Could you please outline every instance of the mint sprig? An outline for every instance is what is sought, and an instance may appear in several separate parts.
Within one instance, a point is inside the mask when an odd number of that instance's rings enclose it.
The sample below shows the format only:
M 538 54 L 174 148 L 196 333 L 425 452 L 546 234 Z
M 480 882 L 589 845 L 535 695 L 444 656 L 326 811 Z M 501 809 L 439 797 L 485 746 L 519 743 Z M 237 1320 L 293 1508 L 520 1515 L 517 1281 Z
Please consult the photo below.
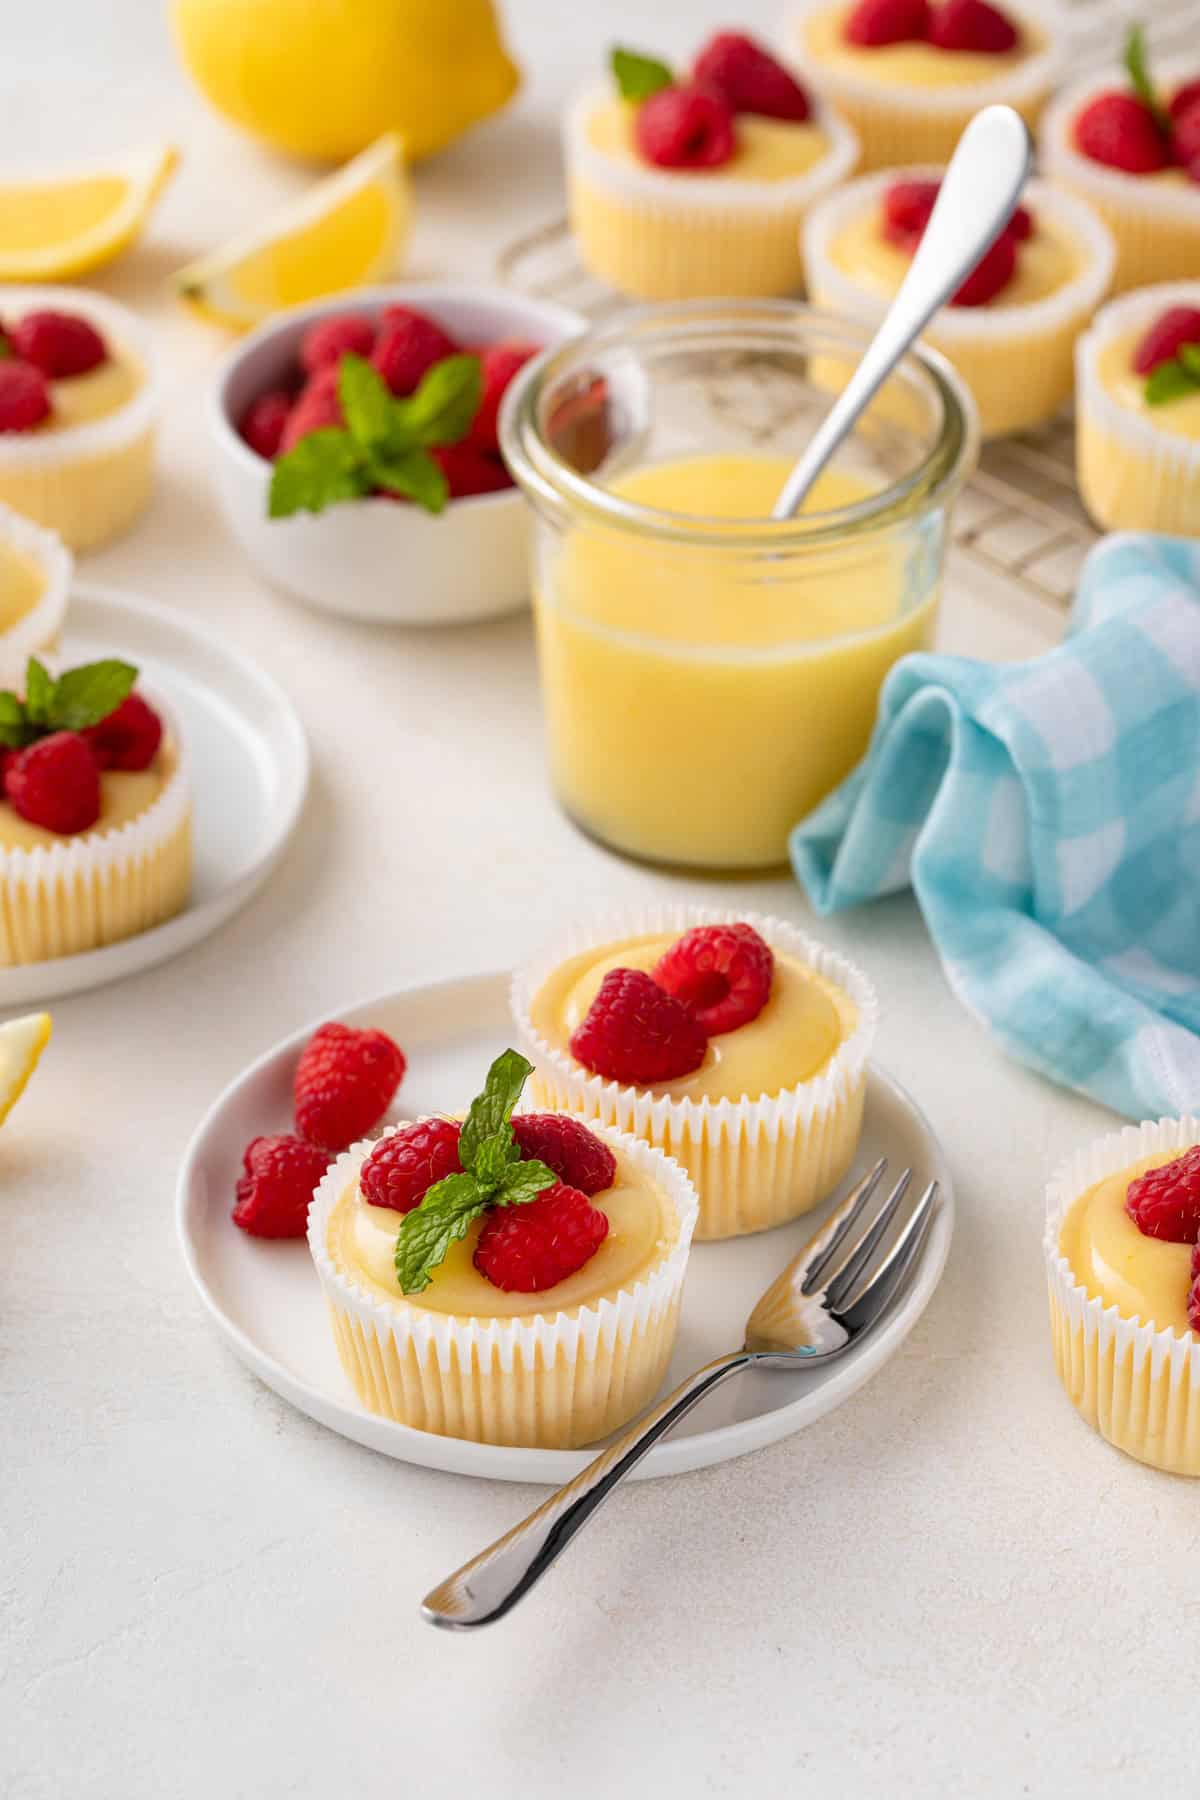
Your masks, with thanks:
M 627 101 L 640 102 L 672 84 L 674 79 L 671 69 L 661 61 L 618 46 L 613 48 L 610 54 L 610 68 L 621 97 Z
M 1144 398 L 1148 406 L 1159 406 L 1200 393 L 1200 344 L 1185 344 L 1180 347 L 1176 357 L 1158 364 L 1147 378 L 1144 389 Z
M 100 723 L 118 708 L 134 687 L 138 672 L 135 666 L 118 659 L 107 659 L 69 669 L 55 680 L 36 657 L 31 657 L 27 665 L 24 697 L 9 690 L 0 690 L 0 746 L 21 750 L 40 737 L 59 731 L 81 732 Z
M 472 1102 L 460 1133 L 459 1156 L 464 1169 L 430 1186 L 418 1206 L 404 1216 L 396 1240 L 395 1265 L 399 1284 L 404 1294 L 419 1293 L 429 1285 L 433 1270 L 442 1263 L 452 1243 L 463 1238 L 473 1222 L 490 1207 L 529 1203 L 558 1180 L 549 1166 L 535 1159 L 522 1160 L 510 1119 L 532 1066 L 517 1050 L 507 1049 L 491 1064 L 482 1093 Z
M 444 509 L 449 493 L 446 477 L 429 451 L 459 442 L 469 430 L 482 400 L 482 371 L 479 357 L 463 354 L 448 357 L 430 368 L 411 397 L 394 398 L 377 370 L 363 358 L 347 352 L 338 365 L 338 391 L 345 427 L 324 427 L 305 436 L 274 464 L 267 508 L 270 518 L 285 518 L 303 510 L 319 513 L 329 506 L 358 498 L 382 488 L 401 493 L 435 515 Z
M 1135 94 L 1152 113 L 1161 130 L 1170 131 L 1169 116 L 1159 97 L 1150 74 L 1144 26 L 1138 23 L 1131 26 L 1124 49 L 1123 62 Z

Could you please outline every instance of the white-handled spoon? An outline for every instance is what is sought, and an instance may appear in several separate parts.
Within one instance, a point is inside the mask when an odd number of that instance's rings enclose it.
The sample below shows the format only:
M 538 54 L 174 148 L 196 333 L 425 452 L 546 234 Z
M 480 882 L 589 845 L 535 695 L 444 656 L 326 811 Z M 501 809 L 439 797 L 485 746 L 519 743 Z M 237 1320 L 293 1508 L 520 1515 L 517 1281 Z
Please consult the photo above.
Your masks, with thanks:
M 943 178 L 936 204 L 905 278 L 859 366 L 788 477 L 771 517 L 787 519 L 799 509 L 822 469 L 934 313 L 957 291 L 1014 213 L 1031 170 L 1033 150 L 1029 132 L 1019 114 L 1008 106 L 992 105 L 979 112 L 964 130 Z

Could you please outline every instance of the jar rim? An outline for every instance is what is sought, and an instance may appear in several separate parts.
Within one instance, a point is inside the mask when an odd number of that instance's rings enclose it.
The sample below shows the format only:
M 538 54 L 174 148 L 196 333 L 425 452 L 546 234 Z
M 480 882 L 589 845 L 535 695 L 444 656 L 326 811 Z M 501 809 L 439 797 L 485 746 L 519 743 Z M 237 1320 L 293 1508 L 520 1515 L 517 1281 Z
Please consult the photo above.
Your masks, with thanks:
M 822 334 L 828 352 L 864 352 L 873 334 L 872 325 L 789 300 L 719 299 L 661 303 L 626 308 L 530 361 L 510 386 L 501 410 L 500 439 L 506 461 L 529 499 L 589 521 L 680 544 L 719 546 L 724 551 L 769 547 L 772 551 L 827 546 L 851 534 L 889 528 L 951 497 L 968 475 L 977 455 L 979 428 L 974 404 L 964 383 L 943 356 L 923 345 L 908 351 L 897 369 L 922 384 L 938 408 L 933 443 L 915 467 L 899 479 L 850 504 L 779 520 L 743 521 L 674 512 L 647 506 L 618 494 L 571 467 L 549 444 L 540 426 L 541 403 L 551 387 L 603 352 L 632 346 L 638 337 L 685 346 L 688 339 L 732 327 L 769 349 L 792 348 Z

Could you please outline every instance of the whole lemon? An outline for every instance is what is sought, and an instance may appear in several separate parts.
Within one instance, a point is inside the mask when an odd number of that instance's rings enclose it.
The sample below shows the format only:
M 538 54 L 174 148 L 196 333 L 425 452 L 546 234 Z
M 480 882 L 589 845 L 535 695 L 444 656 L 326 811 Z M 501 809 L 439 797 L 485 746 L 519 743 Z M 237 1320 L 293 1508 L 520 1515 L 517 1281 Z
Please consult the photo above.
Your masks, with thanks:
M 182 60 L 206 98 L 227 117 L 278 150 L 304 158 L 339 161 L 353 156 L 389 129 L 402 134 L 410 159 L 429 155 L 505 104 L 520 81 L 505 48 L 491 0 L 172 0 L 173 25 Z

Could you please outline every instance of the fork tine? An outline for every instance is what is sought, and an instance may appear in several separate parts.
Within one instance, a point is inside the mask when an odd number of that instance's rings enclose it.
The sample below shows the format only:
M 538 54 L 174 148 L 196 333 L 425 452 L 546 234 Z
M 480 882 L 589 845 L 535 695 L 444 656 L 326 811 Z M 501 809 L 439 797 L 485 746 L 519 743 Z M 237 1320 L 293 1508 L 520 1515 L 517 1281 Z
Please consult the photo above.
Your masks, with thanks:
M 870 1270 L 857 1292 L 851 1294 L 835 1308 L 842 1317 L 854 1310 L 869 1307 L 873 1317 L 877 1317 L 892 1296 L 897 1292 L 920 1255 L 937 1209 L 939 1190 L 937 1181 L 933 1180 L 927 1186 L 893 1244 L 877 1268 Z
M 851 1231 L 856 1228 L 886 1167 L 886 1158 L 881 1157 L 845 1203 L 846 1211 L 826 1246 L 810 1267 L 801 1288 L 803 1294 L 808 1295 L 825 1286 L 825 1275 L 834 1257 L 838 1255 Z
M 846 1298 L 854 1289 L 863 1273 L 873 1260 L 880 1244 L 895 1218 L 909 1187 L 912 1171 L 906 1168 L 899 1176 L 890 1194 L 858 1245 L 848 1256 L 843 1265 L 826 1285 L 826 1305 L 835 1313 L 843 1310 Z

